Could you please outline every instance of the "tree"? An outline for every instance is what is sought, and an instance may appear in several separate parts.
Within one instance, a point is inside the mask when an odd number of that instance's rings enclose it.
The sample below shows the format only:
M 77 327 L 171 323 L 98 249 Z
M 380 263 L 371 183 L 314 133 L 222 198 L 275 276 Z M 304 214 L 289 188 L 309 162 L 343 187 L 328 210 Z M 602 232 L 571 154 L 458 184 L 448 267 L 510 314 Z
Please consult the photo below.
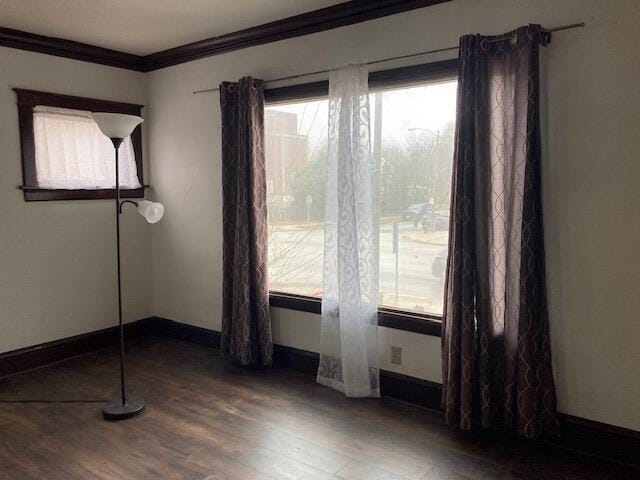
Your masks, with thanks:
M 327 141 L 325 140 L 316 147 L 309 162 L 300 170 L 294 174 L 291 186 L 291 190 L 293 199 L 291 203 L 288 218 L 292 220 L 307 220 L 307 196 L 311 194 L 312 202 L 309 208 L 309 217 L 311 221 L 324 221 L 325 182 L 327 163 Z
M 380 184 L 380 206 L 382 214 L 399 214 L 411 204 L 422 203 L 433 203 L 435 209 L 448 209 L 453 150 L 454 123 L 450 123 L 436 133 L 428 131 L 418 130 L 407 133 L 402 142 L 386 142 L 383 146 L 383 155 Z

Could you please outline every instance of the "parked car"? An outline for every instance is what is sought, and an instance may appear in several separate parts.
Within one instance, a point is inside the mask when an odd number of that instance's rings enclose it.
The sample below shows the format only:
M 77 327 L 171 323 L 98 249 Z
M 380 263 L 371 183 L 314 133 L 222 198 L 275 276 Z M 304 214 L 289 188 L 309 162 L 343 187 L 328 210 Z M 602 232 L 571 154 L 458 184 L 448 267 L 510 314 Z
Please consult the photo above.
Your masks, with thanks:
M 403 219 L 406 221 L 413 221 L 416 225 L 419 223 L 420 217 L 422 213 L 426 209 L 430 209 L 430 205 L 426 203 L 417 203 L 408 206 L 403 212 Z
M 439 279 L 444 280 L 445 274 L 448 251 L 448 249 L 444 248 L 434 257 L 431 268 L 433 276 Z
M 424 232 L 428 232 L 448 230 L 449 228 L 449 224 L 450 216 L 448 211 L 426 211 L 422 216 L 421 221 Z

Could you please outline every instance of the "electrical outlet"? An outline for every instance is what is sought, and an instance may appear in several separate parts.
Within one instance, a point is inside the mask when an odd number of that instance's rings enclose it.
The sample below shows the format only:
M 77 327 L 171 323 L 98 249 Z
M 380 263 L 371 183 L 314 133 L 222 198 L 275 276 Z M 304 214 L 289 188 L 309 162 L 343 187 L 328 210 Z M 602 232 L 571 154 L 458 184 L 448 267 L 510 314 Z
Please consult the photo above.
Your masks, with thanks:
M 402 348 L 397 346 L 391 346 L 391 364 L 400 365 L 401 365 L 402 361 Z

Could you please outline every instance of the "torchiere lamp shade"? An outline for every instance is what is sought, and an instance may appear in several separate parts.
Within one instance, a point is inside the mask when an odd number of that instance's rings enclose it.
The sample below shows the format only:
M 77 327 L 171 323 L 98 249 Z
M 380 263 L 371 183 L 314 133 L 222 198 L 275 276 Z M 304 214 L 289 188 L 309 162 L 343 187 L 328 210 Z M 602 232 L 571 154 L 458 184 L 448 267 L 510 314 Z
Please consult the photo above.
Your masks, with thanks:
M 104 135 L 111 139 L 115 138 L 120 139 L 124 139 L 131 135 L 136 126 L 143 122 L 142 118 L 138 116 L 125 114 L 98 112 L 92 112 L 92 117 Z

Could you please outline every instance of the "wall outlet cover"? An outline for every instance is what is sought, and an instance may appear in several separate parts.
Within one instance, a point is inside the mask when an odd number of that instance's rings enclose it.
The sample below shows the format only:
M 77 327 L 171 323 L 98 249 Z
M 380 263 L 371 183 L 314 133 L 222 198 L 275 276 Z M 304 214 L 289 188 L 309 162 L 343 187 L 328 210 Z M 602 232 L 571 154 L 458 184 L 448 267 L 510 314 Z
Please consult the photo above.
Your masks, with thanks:
M 402 361 L 402 348 L 397 346 L 391 346 L 391 364 L 400 365 L 401 365 Z

